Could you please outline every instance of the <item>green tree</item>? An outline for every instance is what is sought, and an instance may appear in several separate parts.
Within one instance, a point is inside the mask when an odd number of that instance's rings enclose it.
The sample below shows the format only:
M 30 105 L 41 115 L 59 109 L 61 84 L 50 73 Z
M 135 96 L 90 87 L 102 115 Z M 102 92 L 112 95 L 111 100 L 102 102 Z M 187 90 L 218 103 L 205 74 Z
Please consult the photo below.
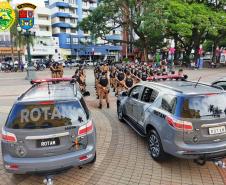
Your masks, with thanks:
M 208 33 L 212 28 L 210 17 L 213 12 L 209 7 L 204 4 L 198 3 L 193 3 L 189 4 L 189 3 L 178 0 L 171 0 L 173 1 L 169 1 L 166 12 L 168 22 L 167 25 L 167 30 L 168 36 L 171 36 L 181 44 L 185 51 L 185 56 L 187 61 L 189 61 L 189 57 L 193 48 L 195 51 L 195 60 L 197 59 L 198 55 L 198 50 L 200 46 L 205 40 Z
M 120 28 L 133 34 L 130 35 L 137 35 L 139 39 L 135 41 L 135 39 L 129 40 L 128 44 L 140 46 L 141 49 L 143 49 L 145 56 L 145 60 L 147 60 L 147 56 L 148 50 L 149 50 L 161 42 L 159 42 L 164 36 L 165 22 L 163 10 L 164 10 L 164 1 L 158 0 L 116 0 L 112 1 L 106 0 L 102 0 L 99 5 L 91 14 L 91 15 L 84 19 L 79 25 L 80 29 L 87 31 L 91 31 L 92 35 L 96 38 L 101 38 L 107 41 L 106 35 L 110 34 L 112 30 Z

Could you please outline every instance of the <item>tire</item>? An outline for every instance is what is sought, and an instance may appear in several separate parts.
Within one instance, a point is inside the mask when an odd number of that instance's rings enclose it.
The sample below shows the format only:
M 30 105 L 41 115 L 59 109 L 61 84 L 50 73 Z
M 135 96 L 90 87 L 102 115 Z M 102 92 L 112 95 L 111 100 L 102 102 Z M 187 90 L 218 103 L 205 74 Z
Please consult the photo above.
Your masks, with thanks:
M 156 161 L 160 162 L 166 160 L 167 156 L 167 155 L 164 151 L 162 145 L 161 140 L 158 134 L 155 130 L 150 130 L 148 134 L 147 140 L 148 144 L 148 150 L 152 158 Z
M 117 111 L 118 119 L 120 122 L 124 122 L 124 119 L 123 116 L 124 118 L 123 114 L 122 107 L 119 103 L 117 106 Z
M 95 151 L 95 155 L 92 161 L 90 161 L 90 164 L 94 164 L 96 161 L 96 153 Z

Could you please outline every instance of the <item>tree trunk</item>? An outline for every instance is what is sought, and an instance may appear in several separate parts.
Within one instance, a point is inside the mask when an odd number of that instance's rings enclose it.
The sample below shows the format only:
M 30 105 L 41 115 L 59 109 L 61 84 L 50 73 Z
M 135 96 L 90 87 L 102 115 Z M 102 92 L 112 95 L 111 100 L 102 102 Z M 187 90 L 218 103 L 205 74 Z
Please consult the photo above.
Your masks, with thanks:
M 190 65 L 191 61 L 190 62 L 190 57 L 192 49 L 192 47 L 190 47 L 186 49 L 185 50 L 184 60 L 185 60 L 187 65 Z
M 148 51 L 146 47 L 144 49 L 144 61 L 147 62 L 148 62 Z

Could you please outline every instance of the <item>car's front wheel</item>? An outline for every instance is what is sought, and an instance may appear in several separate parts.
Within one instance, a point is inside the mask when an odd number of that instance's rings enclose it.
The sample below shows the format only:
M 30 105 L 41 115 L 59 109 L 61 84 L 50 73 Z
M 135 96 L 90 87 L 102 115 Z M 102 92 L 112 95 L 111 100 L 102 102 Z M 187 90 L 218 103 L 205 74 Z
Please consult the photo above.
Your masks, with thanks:
M 166 159 L 167 155 L 164 151 L 162 145 L 161 140 L 158 134 L 155 130 L 150 130 L 148 134 L 147 141 L 148 139 L 148 149 L 151 156 L 154 160 L 158 161 L 162 161 Z
M 117 106 L 117 113 L 119 121 L 122 122 L 124 121 L 123 116 L 123 112 L 122 107 L 119 103 Z

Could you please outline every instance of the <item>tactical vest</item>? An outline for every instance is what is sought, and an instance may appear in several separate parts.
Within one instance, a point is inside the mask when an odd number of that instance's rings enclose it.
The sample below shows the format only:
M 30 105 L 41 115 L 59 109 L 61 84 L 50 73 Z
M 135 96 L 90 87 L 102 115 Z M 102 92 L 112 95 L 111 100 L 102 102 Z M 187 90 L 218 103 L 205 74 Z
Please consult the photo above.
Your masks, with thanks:
M 106 87 L 107 87 L 108 83 L 108 79 L 104 76 L 101 76 L 99 82 L 101 86 Z
M 142 75 L 142 80 L 145 81 L 147 80 L 147 75 L 148 74 L 144 73 Z
M 131 88 L 133 85 L 133 80 L 130 76 L 130 78 L 126 78 L 125 83 L 127 87 Z

